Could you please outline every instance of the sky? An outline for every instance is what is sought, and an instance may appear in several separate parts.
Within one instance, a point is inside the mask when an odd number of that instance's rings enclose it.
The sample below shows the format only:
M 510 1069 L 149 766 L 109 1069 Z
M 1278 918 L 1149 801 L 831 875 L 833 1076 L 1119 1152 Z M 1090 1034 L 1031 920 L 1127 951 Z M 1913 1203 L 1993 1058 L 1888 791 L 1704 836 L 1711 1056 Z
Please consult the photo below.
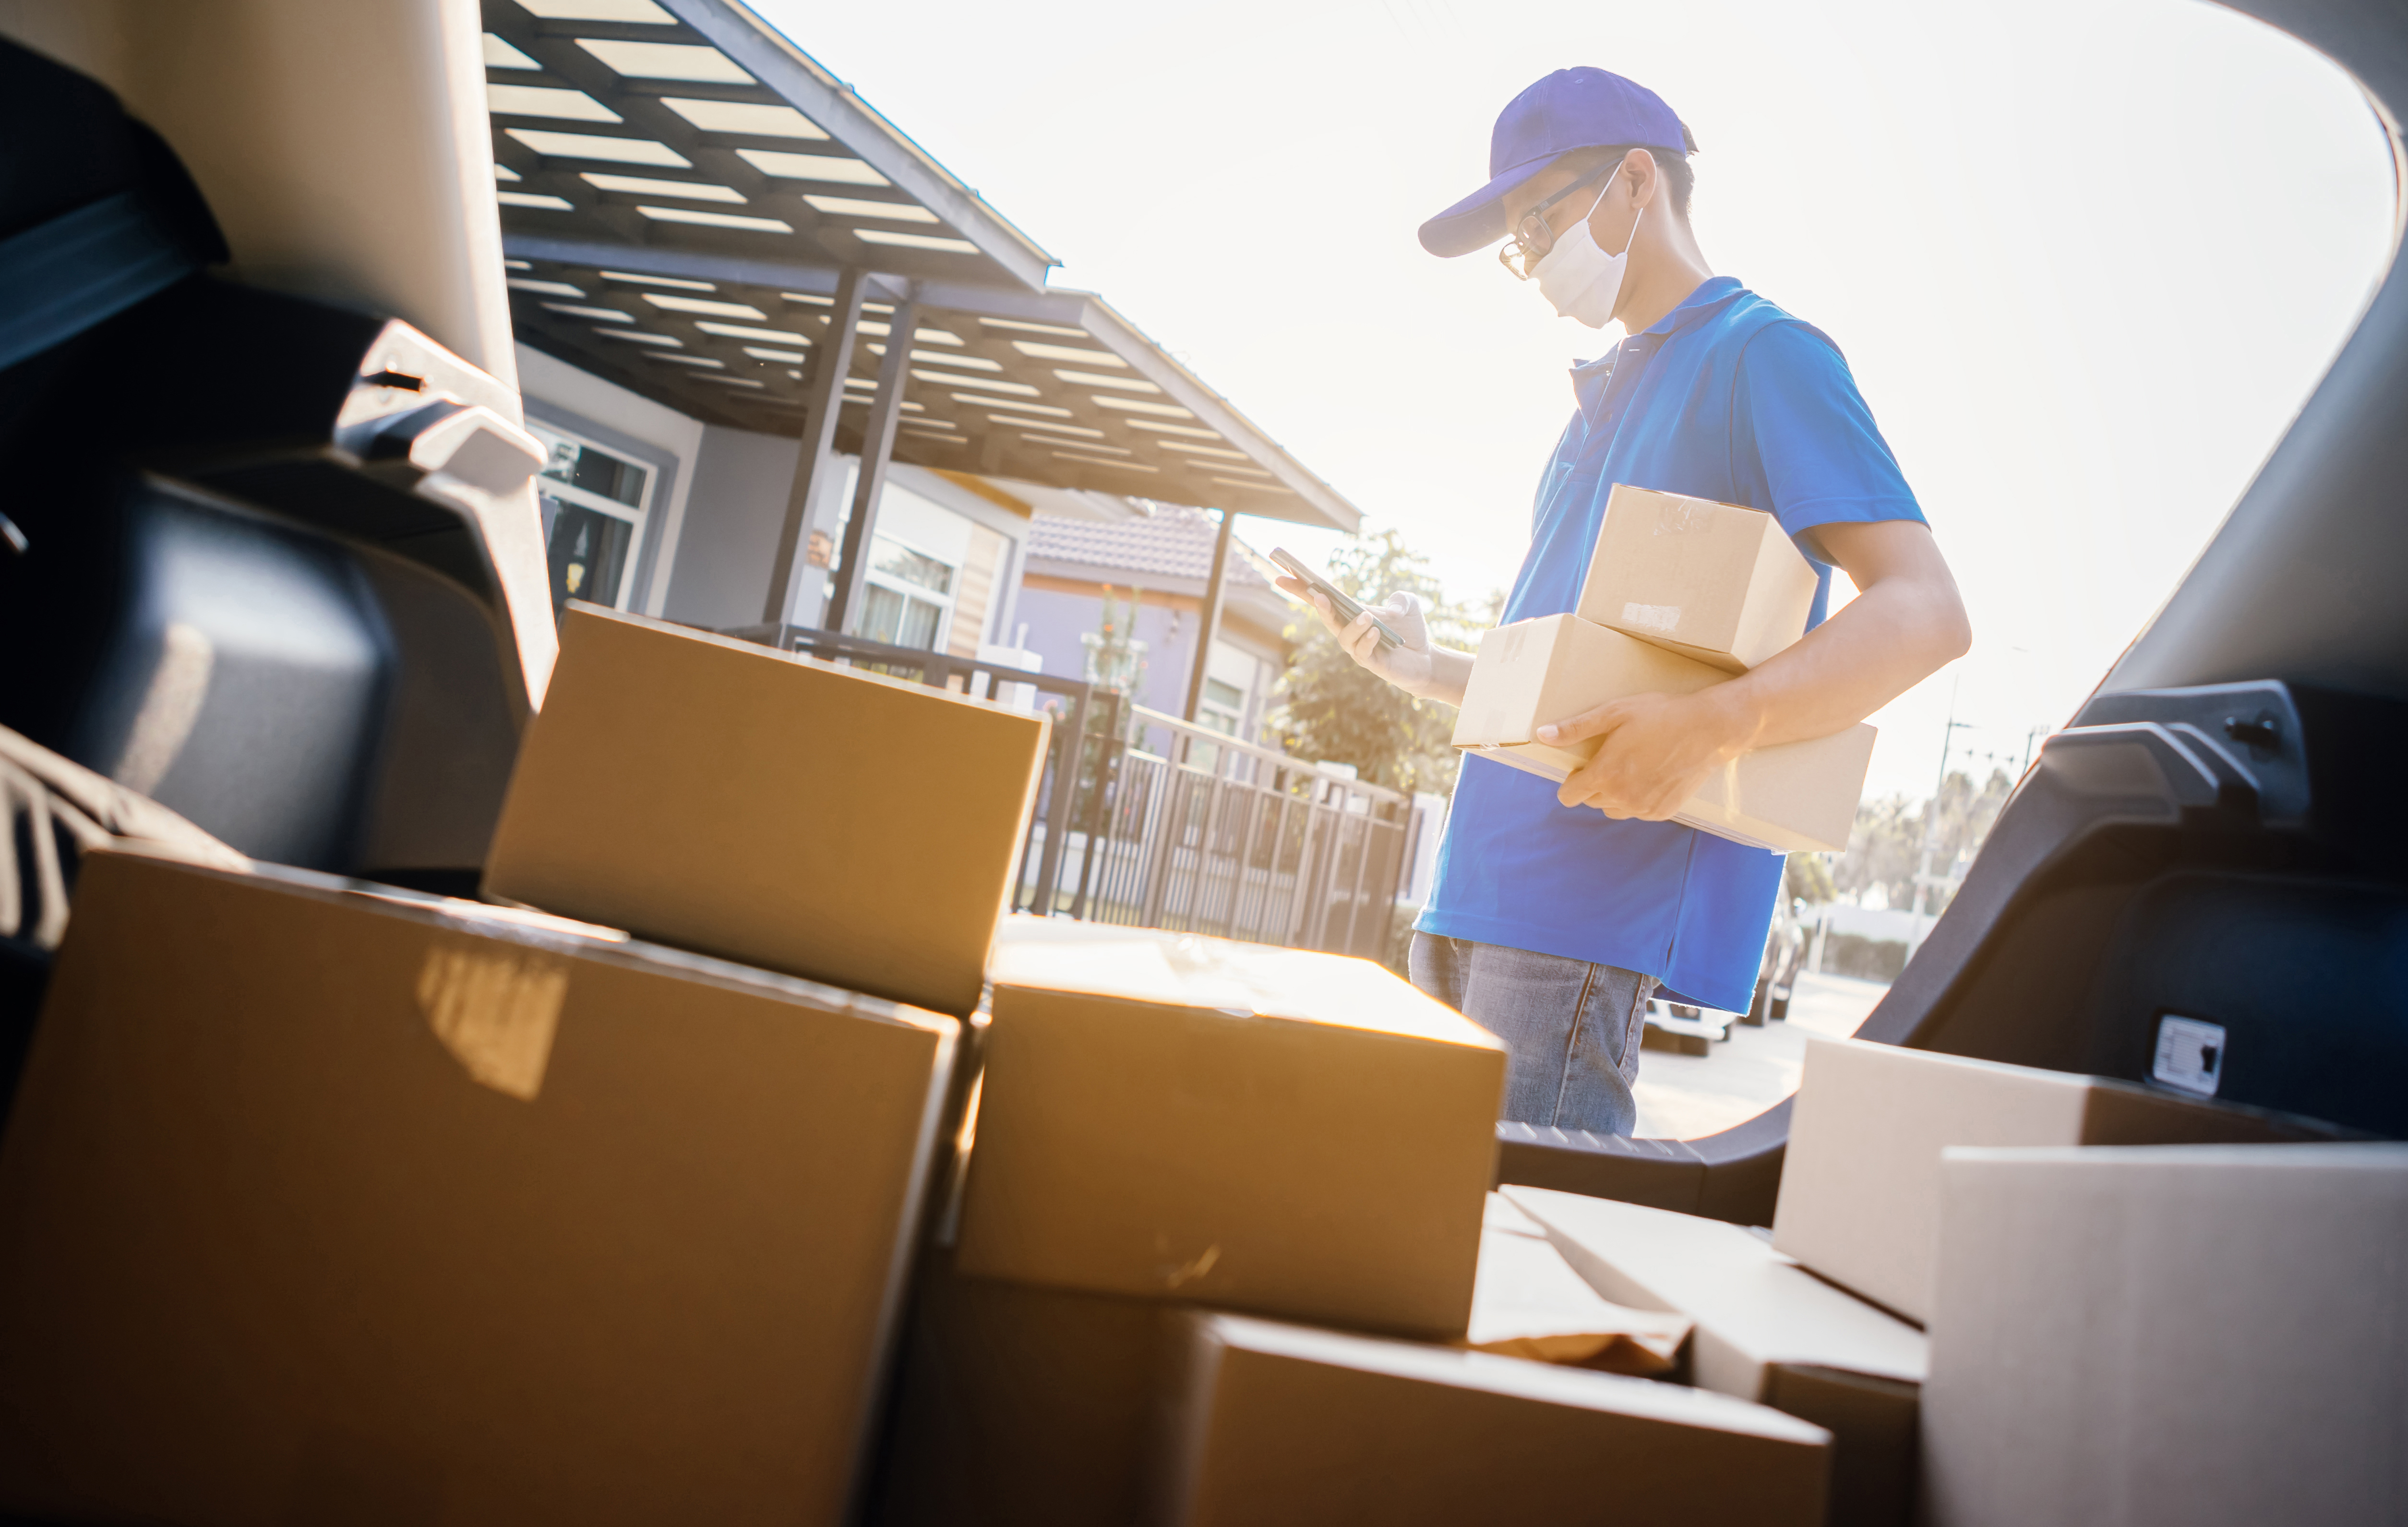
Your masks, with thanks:
M 1700 0 L 1479 6 L 1469 0 L 1240 0 L 1227 4 L 885 0 L 875 6 L 751 2 L 1063 263 L 1053 284 L 1097 291 L 1365 512 L 1428 556 L 1451 598 L 1508 587 L 1527 546 L 1532 487 L 1572 406 L 1565 370 L 1618 337 L 1562 320 L 1484 253 L 1441 262 L 1418 248 L 1417 224 L 1485 182 L 1489 128 L 1506 101 L 1552 68 L 1593 64 L 1661 93 L 1698 139 L 1694 225 L 1709 262 L 1830 334 L 1842 350 L 1956 572 L 1976 631 L 1973 651 L 1882 711 L 1868 794 L 1929 794 L 1949 735 L 1958 767 L 2019 769 L 2034 737 L 2063 725 L 2182 577 L 2329 366 L 2389 261 L 2397 221 L 2393 166 L 2372 110 L 2346 73 L 2286 35 L 2200 0 Z M 1248 542 L 1326 557 L 1336 535 L 1246 518 Z

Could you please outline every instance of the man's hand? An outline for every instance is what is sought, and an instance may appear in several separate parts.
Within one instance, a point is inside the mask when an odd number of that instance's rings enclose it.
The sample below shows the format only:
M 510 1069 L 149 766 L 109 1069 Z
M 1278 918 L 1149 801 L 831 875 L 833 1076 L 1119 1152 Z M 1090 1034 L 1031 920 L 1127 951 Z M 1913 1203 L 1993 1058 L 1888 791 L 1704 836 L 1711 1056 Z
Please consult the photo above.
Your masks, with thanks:
M 1567 806 L 1594 806 L 1613 819 L 1668 820 L 1716 769 L 1748 746 L 1737 716 L 1709 690 L 1687 696 L 1647 694 L 1617 699 L 1537 729 L 1537 740 L 1551 746 L 1567 746 L 1590 738 L 1603 738 L 1595 758 L 1571 773 L 1558 788 L 1558 801 Z
M 1326 598 L 1298 579 L 1283 576 L 1275 580 L 1279 587 L 1311 605 L 1348 655 L 1359 665 L 1412 695 L 1458 704 L 1470 669 L 1470 655 L 1432 647 L 1420 598 L 1408 591 L 1392 592 L 1383 604 L 1369 607 L 1364 615 L 1345 624 L 1339 621 Z M 1403 646 L 1386 645 L 1371 622 L 1374 615 L 1405 641 Z

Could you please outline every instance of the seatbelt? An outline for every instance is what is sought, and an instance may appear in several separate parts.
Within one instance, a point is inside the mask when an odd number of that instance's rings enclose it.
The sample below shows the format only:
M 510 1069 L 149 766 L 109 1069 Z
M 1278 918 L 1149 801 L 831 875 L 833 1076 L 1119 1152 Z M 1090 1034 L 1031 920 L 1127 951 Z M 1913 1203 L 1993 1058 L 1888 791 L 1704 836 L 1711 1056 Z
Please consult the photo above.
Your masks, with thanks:
M 0 240 L 0 369 L 5 369 L 90 329 L 164 289 L 200 267 L 199 263 L 150 212 L 137 193 L 124 192 L 107 197 Z

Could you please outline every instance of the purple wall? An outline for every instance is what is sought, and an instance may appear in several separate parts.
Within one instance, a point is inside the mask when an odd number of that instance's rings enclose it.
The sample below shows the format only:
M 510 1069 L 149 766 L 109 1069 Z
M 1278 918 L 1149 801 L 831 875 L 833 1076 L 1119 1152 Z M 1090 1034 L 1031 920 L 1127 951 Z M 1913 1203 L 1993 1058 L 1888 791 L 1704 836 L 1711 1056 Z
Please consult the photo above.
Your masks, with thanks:
M 1085 651 L 1080 637 L 1101 629 L 1103 601 L 1100 593 L 1083 595 L 1023 586 L 1016 619 L 1028 625 L 1025 647 L 1043 655 L 1045 673 L 1082 678 L 1085 670 Z M 1144 672 L 1136 695 L 1138 703 L 1176 715 L 1183 710 L 1195 650 L 1197 615 L 1146 603 L 1138 607 L 1136 638 L 1147 643 Z M 1115 595 L 1116 607 L 1126 598 L 1125 591 Z M 1171 636 L 1175 617 L 1178 635 Z

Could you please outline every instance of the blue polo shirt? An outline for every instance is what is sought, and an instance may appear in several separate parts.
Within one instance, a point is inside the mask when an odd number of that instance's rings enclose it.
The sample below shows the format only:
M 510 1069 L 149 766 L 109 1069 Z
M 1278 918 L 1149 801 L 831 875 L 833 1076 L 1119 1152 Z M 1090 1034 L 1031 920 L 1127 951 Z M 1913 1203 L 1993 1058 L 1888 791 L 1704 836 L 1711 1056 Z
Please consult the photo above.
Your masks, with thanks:
M 1821 582 L 1809 625 L 1826 616 L 1831 570 L 1801 536 L 1818 525 L 1924 518 L 1837 348 L 1818 331 L 1726 277 L 1711 279 L 1656 324 L 1570 372 L 1578 405 L 1539 484 L 1531 543 L 1502 616 L 1507 623 L 1572 612 L 1612 484 L 1624 483 L 1770 511 L 1813 563 Z M 1563 808 L 1550 781 L 1476 756 L 1464 758 L 1429 903 L 1416 926 L 1427 932 L 1624 967 L 1658 977 L 1671 994 L 1721 1010 L 1747 1008 L 1783 872 L 1783 857 L 1668 822 L 1613 821 L 1593 808 Z

